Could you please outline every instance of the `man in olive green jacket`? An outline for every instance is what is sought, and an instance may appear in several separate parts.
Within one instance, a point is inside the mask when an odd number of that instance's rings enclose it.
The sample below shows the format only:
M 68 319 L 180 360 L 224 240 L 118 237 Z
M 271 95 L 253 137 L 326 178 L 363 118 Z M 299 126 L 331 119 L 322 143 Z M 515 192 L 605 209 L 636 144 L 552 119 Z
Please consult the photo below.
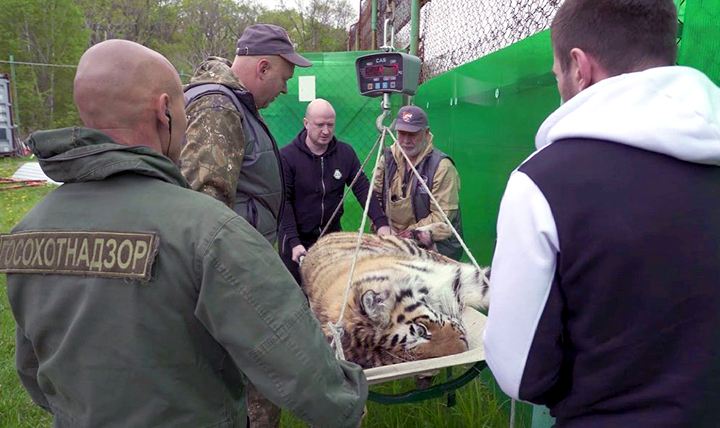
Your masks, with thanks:
M 97 44 L 84 54 L 77 69 L 74 95 L 82 120 L 88 127 L 35 133 L 29 142 L 47 175 L 65 183 L 38 203 L 9 235 L 0 236 L 0 270 L 8 273 L 8 296 L 17 324 L 16 355 L 18 375 L 35 403 L 52 413 L 56 427 L 246 427 L 245 386 L 249 379 L 267 397 L 314 427 L 358 427 L 368 391 L 363 371 L 353 364 L 335 359 L 303 296 L 268 242 L 243 219 L 213 198 L 191 190 L 173 162 L 178 160 L 180 143 L 186 124 L 180 79 L 166 58 L 133 42 L 114 40 Z

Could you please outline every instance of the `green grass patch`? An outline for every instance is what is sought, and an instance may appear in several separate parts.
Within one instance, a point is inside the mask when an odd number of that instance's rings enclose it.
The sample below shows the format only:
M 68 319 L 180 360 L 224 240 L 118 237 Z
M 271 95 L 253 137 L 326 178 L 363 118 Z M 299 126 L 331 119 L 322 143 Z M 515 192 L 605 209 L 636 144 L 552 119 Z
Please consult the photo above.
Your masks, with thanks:
M 504 397 L 494 389 L 489 388 L 479 377 L 457 391 L 457 404 L 449 408 L 445 397 L 416 403 L 397 405 L 382 405 L 368 402 L 368 413 L 362 427 L 371 428 L 504 428 L 508 426 L 507 404 Z M 20 383 L 15 371 L 14 358 L 15 322 L 7 300 L 5 275 L 0 275 L 0 428 L 23 428 L 50 427 L 52 423 L 50 416 L 33 403 Z M 0 191 L 0 233 L 7 233 L 37 202 L 55 187 L 54 186 L 33 187 Z M 385 394 L 395 394 L 414 389 L 415 379 L 405 379 L 371 387 L 373 391 Z M 17 168 L 32 159 L 26 158 L 0 158 L 0 177 L 10 177 Z M 284 411 L 280 427 L 294 428 L 305 427 L 303 423 Z M 436 377 L 435 384 L 446 378 L 444 372 Z M 458 376 L 466 367 L 454 369 L 453 376 Z
M 405 404 L 391 405 L 383 405 L 369 401 L 367 406 L 368 412 L 362 427 L 373 428 L 392 428 L 397 427 L 410 428 L 506 428 L 510 425 L 508 411 L 503 407 L 499 397 L 478 377 L 472 382 L 456 391 L 456 404 L 452 407 L 448 407 L 446 397 Z M 398 394 L 412 390 L 415 386 L 414 377 L 372 386 L 370 390 L 384 394 Z M 287 413 L 283 413 L 281 427 L 299 428 L 306 426 Z M 453 377 L 458 376 L 468 368 L 463 366 L 453 368 Z M 444 371 L 433 379 L 435 384 L 445 381 Z M 524 426 L 517 423 L 517 427 Z
M 15 322 L 7 299 L 5 275 L 0 275 L 0 427 L 15 428 L 48 427 L 52 424 L 50 416 L 33 403 L 18 379 L 14 365 Z M 34 187 L 6 190 L 0 190 L 0 233 L 7 233 L 39 200 L 50 192 L 55 186 Z M 32 160 L 27 158 L 0 158 L 0 177 L 10 177 L 22 164 Z

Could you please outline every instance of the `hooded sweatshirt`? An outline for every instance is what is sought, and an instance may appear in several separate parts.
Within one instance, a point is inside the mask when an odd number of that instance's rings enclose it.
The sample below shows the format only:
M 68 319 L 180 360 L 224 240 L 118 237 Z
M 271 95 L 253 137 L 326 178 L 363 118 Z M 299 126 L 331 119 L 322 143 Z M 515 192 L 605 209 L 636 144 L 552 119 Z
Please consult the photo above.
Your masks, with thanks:
M 537 150 L 511 175 L 500 207 L 497 245 L 492 265 L 491 304 L 484 339 L 487 361 L 502 389 L 512 397 L 549 406 L 560 427 L 691 427 L 717 426 L 720 373 L 720 153 L 720 90 L 701 72 L 685 67 L 662 67 L 605 79 L 574 96 L 543 123 L 536 137 Z
M 293 247 L 302 243 L 314 243 L 330 219 L 341 200 L 346 186 L 351 185 L 361 167 L 357 155 L 351 146 L 333 137 L 326 150 L 322 155 L 316 155 L 308 148 L 306 142 L 307 130 L 303 129 L 292 142 L 283 148 L 281 152 L 286 190 L 284 213 L 280 238 L 281 252 L 290 251 Z M 370 188 L 369 180 L 362 171 L 352 189 L 359 203 L 364 207 Z M 374 194 L 370 201 L 369 216 L 376 228 L 389 225 Z M 327 231 L 332 232 L 341 230 L 340 220 L 344 210 L 341 206 Z
M 8 299 L 17 323 L 16 360 L 19 377 L 35 402 L 51 412 L 57 427 L 242 427 L 246 425 L 245 385 L 249 379 L 264 396 L 314 426 L 357 427 L 367 394 L 366 380 L 358 365 L 336 360 L 304 297 L 280 261 L 271 245 L 242 218 L 209 196 L 191 190 L 172 160 L 146 147 L 129 147 L 117 144 L 100 131 L 74 128 L 33 134 L 30 144 L 47 176 L 65 183 L 37 204 L 8 235 L 0 237 L 0 271 L 8 272 Z

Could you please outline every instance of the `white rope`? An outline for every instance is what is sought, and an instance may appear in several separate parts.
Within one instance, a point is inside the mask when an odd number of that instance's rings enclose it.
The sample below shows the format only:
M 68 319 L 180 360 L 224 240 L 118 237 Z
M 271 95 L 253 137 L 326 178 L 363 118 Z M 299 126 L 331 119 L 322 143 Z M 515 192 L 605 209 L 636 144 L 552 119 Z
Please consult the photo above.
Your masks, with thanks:
M 511 399 L 510 419 L 510 421 L 509 428 L 514 428 L 515 424 L 515 415 L 516 401 L 515 399 Z
M 350 185 L 345 191 L 343 196 L 340 202 L 336 207 L 333 213 L 323 229 L 318 239 L 324 235 L 327 231 L 332 222 L 342 206 L 350 191 L 352 190 L 358 179 L 363 172 L 366 165 L 375 149 L 382 138 L 382 134 L 378 138 L 366 157 L 360 168 L 353 179 Z M 373 184 L 371 183 L 369 190 L 371 193 L 373 190 Z
M 357 238 L 355 252 L 347 282 L 340 315 L 338 321 L 334 324 L 328 321 L 327 325 L 332 336 L 331 346 L 335 353 L 337 359 L 345 360 L 344 353 L 341 342 L 344 331 L 343 321 L 353 277 L 356 264 L 367 218 L 371 197 L 374 197 L 374 193 L 371 188 L 366 199 L 362 219 Z M 377 175 L 379 161 L 382 150 L 378 150 L 375 166 L 373 170 L 371 183 L 374 183 Z M 383 147 L 386 133 L 389 128 L 384 128 L 380 139 L 383 143 L 380 147 Z
M 475 267 L 483 278 L 484 281 L 489 284 L 489 280 L 485 275 L 483 271 L 478 264 L 476 260 L 466 245 L 437 201 L 431 191 L 414 166 L 406 153 L 395 137 L 392 132 L 388 132 L 389 134 L 404 157 L 406 161 L 407 165 L 409 165 L 419 182 L 427 193 L 434 204 L 442 216 L 447 225 L 448 225 Z M 390 129 L 386 128 L 386 132 Z

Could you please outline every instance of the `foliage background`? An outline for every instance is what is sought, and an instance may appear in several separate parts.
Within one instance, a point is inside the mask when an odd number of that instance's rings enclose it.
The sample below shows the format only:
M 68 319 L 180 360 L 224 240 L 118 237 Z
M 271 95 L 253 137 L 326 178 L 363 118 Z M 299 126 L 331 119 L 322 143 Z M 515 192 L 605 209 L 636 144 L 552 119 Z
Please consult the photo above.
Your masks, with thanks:
M 10 73 L 9 58 L 11 54 L 16 62 L 54 65 L 31 65 L 15 64 L 16 109 L 19 113 L 20 137 L 24 138 L 35 130 L 71 126 L 81 124 L 73 102 L 72 87 L 76 64 L 84 51 L 91 46 L 104 40 L 118 38 L 135 41 L 162 53 L 173 63 L 186 81 L 202 60 L 211 55 L 232 58 L 238 37 L 247 26 L 260 22 L 276 24 L 285 27 L 299 52 L 338 51 L 347 49 L 347 28 L 355 16 L 349 0 L 293 0 L 271 10 L 252 0 L 0 0 L 0 73 Z

